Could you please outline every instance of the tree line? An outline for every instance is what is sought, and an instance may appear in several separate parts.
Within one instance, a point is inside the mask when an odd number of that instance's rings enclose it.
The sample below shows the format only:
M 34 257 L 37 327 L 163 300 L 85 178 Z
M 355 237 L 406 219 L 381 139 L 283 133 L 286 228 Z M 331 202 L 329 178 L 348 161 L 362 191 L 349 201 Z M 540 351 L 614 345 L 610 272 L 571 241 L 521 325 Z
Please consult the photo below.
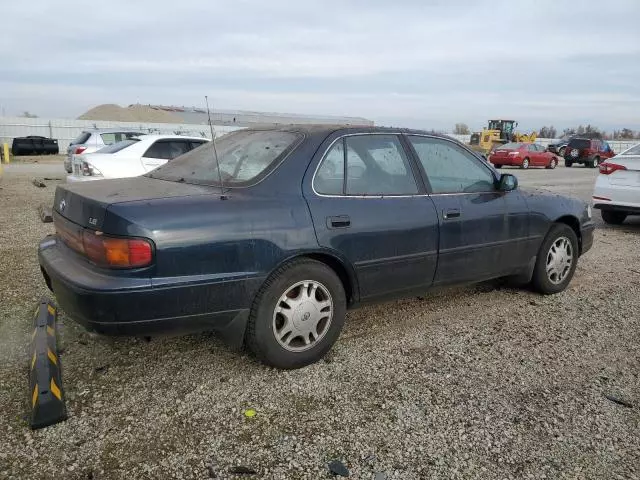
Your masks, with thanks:
M 640 131 L 635 131 L 628 128 L 607 132 L 589 124 L 585 125 L 579 125 L 576 127 L 564 128 L 559 136 L 562 137 L 567 137 L 575 135 L 582 135 L 593 138 L 599 138 L 611 140 L 625 140 L 640 139 Z M 543 138 L 558 138 L 558 131 L 553 125 L 541 127 L 537 133 L 538 137 Z M 471 132 L 467 124 L 463 123 L 455 123 L 453 134 L 464 135 L 469 135 Z

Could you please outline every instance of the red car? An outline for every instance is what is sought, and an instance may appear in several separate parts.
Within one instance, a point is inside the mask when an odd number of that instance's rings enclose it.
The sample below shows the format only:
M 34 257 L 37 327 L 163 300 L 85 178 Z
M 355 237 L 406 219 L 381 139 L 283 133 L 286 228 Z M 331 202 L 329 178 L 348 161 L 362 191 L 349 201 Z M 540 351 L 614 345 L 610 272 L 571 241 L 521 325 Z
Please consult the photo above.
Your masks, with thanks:
M 504 165 L 509 166 L 517 166 L 523 169 L 536 166 L 552 169 L 556 167 L 558 163 L 558 159 L 555 154 L 547 151 L 543 146 L 532 143 L 508 143 L 498 147 L 490 154 L 488 159 L 496 168 L 500 168 Z

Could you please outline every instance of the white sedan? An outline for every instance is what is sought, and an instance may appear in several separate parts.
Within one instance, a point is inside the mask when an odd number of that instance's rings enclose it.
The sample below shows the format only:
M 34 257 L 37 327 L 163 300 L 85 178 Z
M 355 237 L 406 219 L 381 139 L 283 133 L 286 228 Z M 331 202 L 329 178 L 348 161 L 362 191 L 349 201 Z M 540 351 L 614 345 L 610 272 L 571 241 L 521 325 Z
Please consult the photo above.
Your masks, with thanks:
M 604 222 L 610 224 L 621 224 L 630 215 L 640 215 L 640 143 L 600 164 L 599 169 L 599 174 L 596 181 L 593 196 L 593 207 L 600 210 Z
M 75 155 L 73 161 L 73 170 L 71 175 L 67 176 L 67 181 L 72 182 L 131 177 L 140 176 L 193 149 L 209 141 L 205 138 L 174 135 L 142 135 L 106 147 L 96 152 L 84 155 Z

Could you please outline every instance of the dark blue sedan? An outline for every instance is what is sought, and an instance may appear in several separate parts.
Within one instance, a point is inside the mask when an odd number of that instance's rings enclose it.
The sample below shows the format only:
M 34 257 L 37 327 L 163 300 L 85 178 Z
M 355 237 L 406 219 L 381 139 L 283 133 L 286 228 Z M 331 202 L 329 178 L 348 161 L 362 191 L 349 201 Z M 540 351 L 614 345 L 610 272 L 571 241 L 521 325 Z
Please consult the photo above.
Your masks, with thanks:
M 579 257 L 592 246 L 594 226 L 590 208 L 581 201 L 549 193 L 522 191 L 513 175 L 498 173 L 456 140 L 420 131 L 367 127 L 294 126 L 283 128 L 240 130 L 194 150 L 141 177 L 59 186 L 55 194 L 54 219 L 57 234 L 44 239 L 38 250 L 44 278 L 66 312 L 89 329 L 106 334 L 149 335 L 158 333 L 215 330 L 232 345 L 246 344 L 260 360 L 283 369 L 300 367 L 319 360 L 339 337 L 347 309 L 371 302 L 423 293 L 431 287 L 470 283 L 504 276 L 547 295 L 563 291 L 572 279 Z

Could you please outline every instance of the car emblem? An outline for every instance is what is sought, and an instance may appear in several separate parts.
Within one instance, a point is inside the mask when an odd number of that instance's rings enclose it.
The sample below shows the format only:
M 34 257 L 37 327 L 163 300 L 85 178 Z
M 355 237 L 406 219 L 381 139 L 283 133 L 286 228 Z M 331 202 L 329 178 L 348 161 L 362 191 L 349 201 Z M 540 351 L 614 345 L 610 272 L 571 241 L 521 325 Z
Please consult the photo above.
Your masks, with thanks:
M 65 199 L 62 199 L 59 204 L 59 211 L 62 212 L 66 207 L 66 203 Z
M 304 321 L 310 320 L 309 319 L 311 315 L 310 312 L 305 312 L 302 319 Z

